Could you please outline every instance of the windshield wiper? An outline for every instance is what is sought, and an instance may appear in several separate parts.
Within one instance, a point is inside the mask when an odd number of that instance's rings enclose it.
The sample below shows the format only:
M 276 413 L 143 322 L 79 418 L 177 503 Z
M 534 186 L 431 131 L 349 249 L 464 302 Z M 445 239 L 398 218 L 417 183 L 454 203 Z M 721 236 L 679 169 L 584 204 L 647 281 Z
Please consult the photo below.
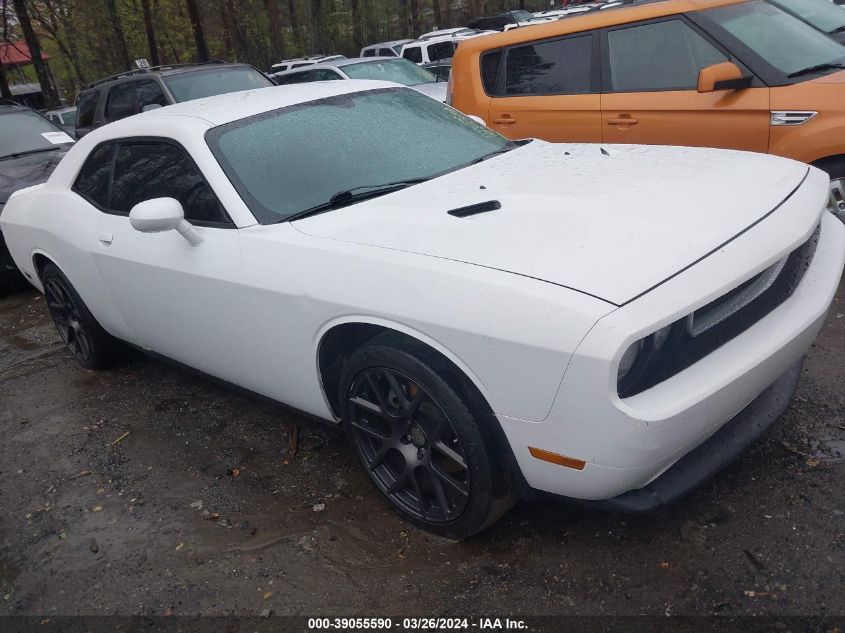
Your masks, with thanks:
M 484 161 L 495 156 L 505 153 L 529 143 L 531 139 L 526 139 L 519 141 L 508 141 L 504 146 L 499 149 L 484 155 L 472 161 L 469 165 L 474 165 Z
M 57 147 L 51 148 L 44 148 L 22 151 L 0 156 L 0 159 L 21 157 L 23 156 L 50 151 L 54 151 Z
M 787 75 L 787 78 L 792 78 L 807 74 L 810 74 L 827 70 L 840 69 L 845 69 L 845 65 L 838 63 L 821 63 L 791 73 Z
M 835 34 L 840 33 L 845 31 L 845 25 L 842 25 L 828 32 L 830 34 Z
M 280 221 L 289 222 L 346 206 L 362 200 L 368 199 L 403 189 L 412 185 L 421 183 L 431 179 L 427 177 L 421 178 L 401 180 L 375 185 L 363 185 L 335 193 L 328 201 L 289 216 Z

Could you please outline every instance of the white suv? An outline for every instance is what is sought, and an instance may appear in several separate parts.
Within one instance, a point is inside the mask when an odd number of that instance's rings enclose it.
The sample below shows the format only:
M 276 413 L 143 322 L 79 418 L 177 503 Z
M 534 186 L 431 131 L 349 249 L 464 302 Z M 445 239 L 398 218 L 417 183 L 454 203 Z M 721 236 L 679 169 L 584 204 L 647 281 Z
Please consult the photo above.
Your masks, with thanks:
M 403 45 L 401 56 L 418 64 L 423 64 L 452 58 L 457 45 L 464 40 L 486 34 L 489 32 L 465 28 L 458 29 L 448 29 L 425 34 L 416 40 Z
M 282 72 L 297 68 L 309 66 L 329 60 L 340 59 L 345 59 L 344 55 L 334 55 L 328 56 L 316 55 L 314 56 L 288 59 L 272 65 L 268 72 L 271 76 L 276 73 Z

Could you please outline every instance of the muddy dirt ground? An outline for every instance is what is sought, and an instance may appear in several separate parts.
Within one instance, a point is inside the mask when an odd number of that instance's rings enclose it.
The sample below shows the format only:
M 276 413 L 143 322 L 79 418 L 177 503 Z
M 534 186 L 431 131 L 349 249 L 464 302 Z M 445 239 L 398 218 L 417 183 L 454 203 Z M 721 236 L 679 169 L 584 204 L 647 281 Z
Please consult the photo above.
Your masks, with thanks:
M 821 333 L 809 354 L 796 400 L 784 418 L 738 462 L 678 505 L 644 516 L 610 516 L 547 501 L 520 504 L 491 529 L 466 542 L 450 542 L 416 530 L 398 518 L 378 496 L 339 432 L 133 352 L 117 369 L 97 373 L 78 368 L 60 344 L 40 295 L 29 289 L 0 300 L 0 614 L 275 614 L 320 615 L 596 614 L 845 615 L 845 462 L 840 455 L 845 429 L 845 283 Z M 291 434 L 297 428 L 297 451 L 292 451 Z

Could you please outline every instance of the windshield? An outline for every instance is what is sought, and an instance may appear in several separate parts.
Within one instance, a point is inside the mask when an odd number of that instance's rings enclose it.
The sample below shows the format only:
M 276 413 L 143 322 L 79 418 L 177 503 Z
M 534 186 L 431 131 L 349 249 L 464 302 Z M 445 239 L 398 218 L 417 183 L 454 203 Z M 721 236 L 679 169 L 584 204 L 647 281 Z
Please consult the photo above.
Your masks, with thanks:
M 459 168 L 506 147 L 506 139 L 443 104 L 412 90 L 401 88 L 389 88 L 341 95 L 280 109 L 233 122 L 208 131 L 208 143 L 226 173 L 259 222 L 272 224 L 327 202 L 339 192 L 388 183 L 429 178 Z
M 769 0 L 774 4 L 796 15 L 814 27 L 826 33 L 833 33 L 845 29 L 845 10 L 827 0 Z
M 403 59 L 377 60 L 347 65 L 342 67 L 342 71 L 352 79 L 385 80 L 408 86 L 435 82 L 436 78 L 431 73 L 411 62 Z
M 517 21 L 529 21 L 534 18 L 533 14 L 526 10 L 514 10 L 510 11 L 510 15 Z
M 704 11 L 705 15 L 761 57 L 769 64 L 785 75 L 822 64 L 840 63 L 845 61 L 845 47 L 794 16 L 762 0 L 748 2 L 725 6 Z
M 210 96 L 258 88 L 268 87 L 274 85 L 268 78 L 251 67 L 243 66 L 235 67 L 219 67 L 181 73 L 162 77 L 177 103 Z
M 35 112 L 27 110 L 14 110 L 0 115 L 0 157 L 6 157 L 14 154 L 53 150 L 62 145 L 73 142 L 72 138 L 54 124 Z

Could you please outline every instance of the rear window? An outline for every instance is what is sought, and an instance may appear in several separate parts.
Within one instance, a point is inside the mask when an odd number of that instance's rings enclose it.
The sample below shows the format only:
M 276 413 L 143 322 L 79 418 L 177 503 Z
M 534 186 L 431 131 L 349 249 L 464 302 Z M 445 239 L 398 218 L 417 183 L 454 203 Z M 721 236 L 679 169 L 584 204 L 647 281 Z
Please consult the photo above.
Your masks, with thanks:
M 85 128 L 89 127 L 93 124 L 98 100 L 100 93 L 99 89 L 80 94 L 77 106 L 77 116 L 76 127 L 81 128 Z
M 236 66 L 234 67 L 217 67 L 201 70 L 194 70 L 162 77 L 177 103 L 215 95 L 266 87 L 275 85 L 267 77 L 253 68 L 246 66 Z
M 406 59 L 413 62 L 418 63 L 422 62 L 422 52 L 420 47 L 417 46 L 413 47 L 406 47 L 401 55 Z

